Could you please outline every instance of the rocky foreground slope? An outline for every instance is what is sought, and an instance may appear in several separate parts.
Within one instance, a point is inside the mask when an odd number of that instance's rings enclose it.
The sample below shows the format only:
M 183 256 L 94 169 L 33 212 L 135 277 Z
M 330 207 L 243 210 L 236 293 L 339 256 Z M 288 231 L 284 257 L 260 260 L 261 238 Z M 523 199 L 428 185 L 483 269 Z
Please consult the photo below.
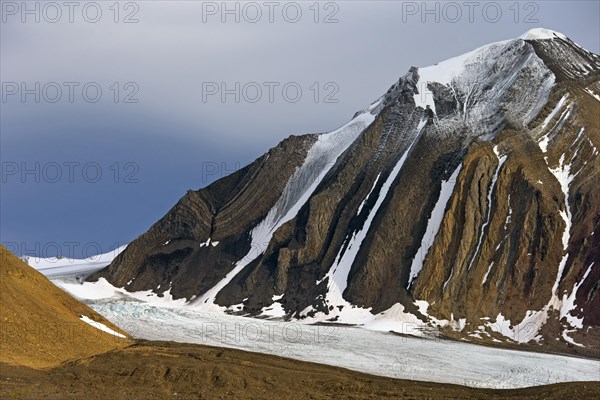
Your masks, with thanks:
M 103 278 L 130 291 L 149 290 L 187 299 L 191 306 L 259 316 L 273 316 L 310 321 L 364 324 L 375 319 L 389 322 L 389 330 L 409 333 L 421 328 L 476 342 L 518 343 L 596 356 L 600 355 L 600 149 L 600 57 L 583 49 L 562 34 L 537 28 L 516 39 L 491 44 L 427 68 L 412 68 L 379 99 L 335 132 L 318 135 L 290 136 L 255 162 L 201 190 L 190 191 L 160 220 L 136 240 L 107 267 L 89 279 Z
M 66 361 L 90 356 L 126 346 L 130 343 L 126 333 L 116 327 L 92 309 L 82 304 L 54 285 L 46 278 L 12 254 L 0 244 L 0 363 L 38 368 L 43 368 L 56 366 Z

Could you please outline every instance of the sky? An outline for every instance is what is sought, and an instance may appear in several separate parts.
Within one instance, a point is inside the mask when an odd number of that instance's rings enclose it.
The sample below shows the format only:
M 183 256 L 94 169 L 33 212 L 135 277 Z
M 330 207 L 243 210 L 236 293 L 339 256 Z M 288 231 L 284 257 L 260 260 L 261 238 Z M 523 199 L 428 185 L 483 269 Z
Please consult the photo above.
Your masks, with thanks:
M 167 1 L 26 2 L 1 0 L 0 51 L 0 79 L 3 85 L 0 106 L 0 242 L 19 255 L 85 257 L 109 251 L 136 238 L 160 218 L 190 189 L 197 190 L 251 162 L 291 134 L 328 132 L 343 124 L 381 95 L 412 66 L 427 66 L 492 42 L 518 37 L 531 28 L 542 27 L 562 32 L 584 48 L 600 54 L 600 1 L 442 2 L 354 1 L 239 2 Z

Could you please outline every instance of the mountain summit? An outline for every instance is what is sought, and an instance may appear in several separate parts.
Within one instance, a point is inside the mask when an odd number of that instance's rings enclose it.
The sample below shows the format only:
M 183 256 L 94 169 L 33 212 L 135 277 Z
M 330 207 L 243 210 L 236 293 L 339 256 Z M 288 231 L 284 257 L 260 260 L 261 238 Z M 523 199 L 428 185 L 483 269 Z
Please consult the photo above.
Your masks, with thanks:
M 560 39 L 569 40 L 566 36 L 561 33 L 549 29 L 541 28 L 535 28 L 526 32 L 518 38 L 525 40 L 542 40 L 560 38 Z
M 411 68 L 380 98 L 337 130 L 319 135 L 290 136 L 250 165 L 200 190 L 190 191 L 161 219 L 127 247 L 107 268 L 94 275 L 130 291 L 149 290 L 188 299 L 190 306 L 233 313 L 309 321 L 359 324 L 378 329 L 409 333 L 417 329 L 438 329 L 445 335 L 473 341 L 528 344 L 591 355 L 600 355 L 600 164 L 597 157 L 600 144 L 600 59 L 557 32 L 537 28 L 516 39 L 491 44 L 427 68 Z

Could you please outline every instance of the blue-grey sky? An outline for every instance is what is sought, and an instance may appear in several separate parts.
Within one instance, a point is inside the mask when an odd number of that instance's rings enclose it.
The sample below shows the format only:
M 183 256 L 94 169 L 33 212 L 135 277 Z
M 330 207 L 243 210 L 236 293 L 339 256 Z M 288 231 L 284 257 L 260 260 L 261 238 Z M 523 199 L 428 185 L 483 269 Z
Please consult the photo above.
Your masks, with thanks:
M 160 218 L 189 189 L 197 189 L 248 163 L 291 134 L 322 132 L 336 128 L 387 90 L 410 66 L 427 66 L 491 42 L 517 37 L 531 28 L 543 27 L 559 31 L 590 51 L 600 52 L 599 1 L 402 2 L 398 1 L 266 2 L 135 1 L 123 2 L 106 1 L 63 3 L 1 1 L 2 13 L 0 36 L 0 77 L 3 85 L 0 114 L 2 177 L 0 200 L 0 240 L 17 252 L 47 256 L 59 252 L 80 257 L 129 242 Z

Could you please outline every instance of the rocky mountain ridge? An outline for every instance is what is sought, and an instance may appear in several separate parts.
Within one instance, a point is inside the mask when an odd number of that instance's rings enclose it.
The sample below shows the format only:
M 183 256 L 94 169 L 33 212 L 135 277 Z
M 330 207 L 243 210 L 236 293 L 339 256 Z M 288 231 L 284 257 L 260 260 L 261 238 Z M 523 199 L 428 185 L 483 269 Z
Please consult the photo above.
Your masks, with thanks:
M 250 165 L 198 191 L 189 191 L 165 216 L 131 244 L 107 268 L 92 276 L 131 291 L 149 290 L 187 299 L 192 307 L 264 317 L 368 325 L 403 333 L 432 329 L 452 337 L 478 342 L 502 342 L 600 356 L 600 319 L 600 164 L 597 157 L 600 144 L 600 57 L 582 48 L 561 34 L 537 28 L 516 39 L 495 43 L 427 68 L 411 68 L 383 96 L 336 131 L 319 135 L 291 136 Z

